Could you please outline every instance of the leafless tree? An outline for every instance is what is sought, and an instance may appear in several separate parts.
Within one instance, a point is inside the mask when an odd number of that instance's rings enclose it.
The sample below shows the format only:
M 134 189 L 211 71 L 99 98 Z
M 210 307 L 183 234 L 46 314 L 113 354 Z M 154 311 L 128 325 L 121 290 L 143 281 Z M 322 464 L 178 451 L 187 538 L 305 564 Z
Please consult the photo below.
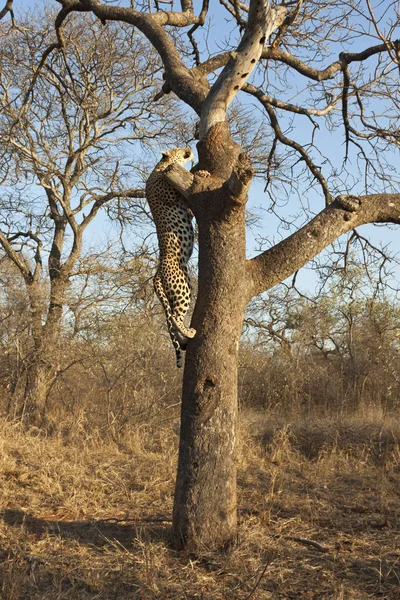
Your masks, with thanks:
M 180 10 L 165 11 L 159 3 L 131 3 L 128 7 L 98 0 L 58 0 L 64 12 L 92 12 L 105 24 L 110 21 L 127 22 L 149 40 L 160 56 L 164 66 L 164 82 L 156 100 L 172 92 L 199 116 L 198 168 L 192 174 L 175 165 L 165 177 L 183 195 L 196 218 L 199 232 L 199 267 L 198 296 L 192 323 L 198 334 L 188 345 L 183 385 L 181 433 L 173 522 L 175 545 L 193 549 L 225 545 L 236 536 L 236 438 L 238 346 L 246 307 L 250 299 L 289 277 L 339 236 L 365 223 L 400 223 L 400 197 L 393 155 L 399 144 L 398 116 L 400 99 L 398 85 L 399 41 L 394 38 L 399 22 L 396 2 L 376 3 L 375 12 L 371 0 L 323 1 L 289 1 L 271 8 L 269 0 L 250 0 L 249 4 L 233 0 L 221 0 L 224 17 L 233 26 L 225 49 L 221 39 L 213 55 L 201 30 L 210 23 L 209 1 L 204 0 L 200 13 L 195 14 L 193 0 L 180 0 Z M 257 101 L 269 121 L 273 137 L 265 171 L 270 197 L 277 202 L 275 183 L 283 182 L 289 197 L 300 195 L 301 180 L 323 201 L 313 218 L 286 238 L 250 260 L 246 260 L 245 235 L 245 206 L 254 171 L 239 144 L 232 139 L 228 113 L 229 106 L 240 91 Z M 338 170 L 317 146 L 320 123 L 326 137 L 337 131 L 343 146 L 344 166 Z M 293 139 L 301 119 L 310 127 L 308 135 Z M 303 79 L 303 87 L 292 90 L 295 77 Z M 356 44 L 356 51 L 350 52 L 351 43 Z M 308 210 L 307 195 L 302 206 Z
M 41 424 L 45 415 L 48 394 L 59 371 L 58 354 L 63 312 L 72 280 L 96 270 L 87 259 L 84 267 L 80 261 L 84 240 L 84 233 L 103 208 L 115 201 L 122 202 L 131 197 L 131 214 L 143 212 L 138 199 L 143 198 L 140 173 L 140 161 L 136 160 L 137 170 L 132 166 L 134 153 L 146 147 L 157 136 L 176 135 L 175 126 L 164 117 L 169 103 L 164 100 L 154 109 L 149 110 L 160 68 L 158 54 L 130 28 L 113 26 L 104 30 L 96 19 L 77 20 L 67 26 L 48 52 L 49 42 L 54 34 L 54 15 L 36 20 L 31 14 L 25 22 L 21 19 L 17 29 L 0 32 L 0 88 L 1 198 L 0 244 L 6 256 L 13 264 L 27 290 L 31 315 L 30 329 L 32 344 L 24 359 L 25 391 L 23 402 L 12 409 L 27 425 Z M 129 187 L 129 182 L 135 182 L 135 175 L 139 188 Z

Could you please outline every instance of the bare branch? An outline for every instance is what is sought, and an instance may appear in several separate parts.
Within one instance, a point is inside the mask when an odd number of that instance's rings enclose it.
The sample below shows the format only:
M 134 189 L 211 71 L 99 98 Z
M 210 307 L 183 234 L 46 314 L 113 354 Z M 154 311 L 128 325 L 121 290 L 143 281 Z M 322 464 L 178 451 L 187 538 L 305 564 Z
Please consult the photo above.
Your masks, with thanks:
M 350 83 L 350 75 L 347 63 L 343 64 L 343 81 L 342 104 L 342 112 L 343 122 L 345 129 L 345 162 L 348 158 L 349 144 L 350 139 L 350 135 L 349 133 L 350 129 L 350 125 L 348 115 L 348 99 Z
M 358 53 L 341 53 L 338 59 L 323 69 L 317 69 L 302 61 L 289 52 L 273 45 L 263 48 L 261 56 L 262 59 L 277 61 L 291 67 L 299 73 L 311 80 L 320 82 L 334 78 L 342 70 L 344 64 L 348 65 L 354 62 L 362 62 L 375 55 L 388 51 L 387 44 L 380 44 L 368 48 Z M 195 70 L 203 74 L 208 74 L 227 64 L 230 57 L 230 52 L 224 52 L 210 58 L 199 65 Z M 398 46 L 400 42 L 393 42 L 393 49 Z
M 323 190 L 326 204 L 330 203 L 332 199 L 328 187 L 328 185 L 319 168 L 315 165 L 310 156 L 301 144 L 298 143 L 284 135 L 280 126 L 276 115 L 270 103 L 264 100 L 262 95 L 258 96 L 258 98 L 263 105 L 268 114 L 277 139 L 283 144 L 296 150 L 300 155 L 315 178 L 320 184 Z
M 147 38 L 159 54 L 164 65 L 166 80 L 173 91 L 200 115 L 202 103 L 208 91 L 209 87 L 206 81 L 193 76 L 190 70 L 184 63 L 174 41 L 163 29 L 164 25 L 183 27 L 202 23 L 203 15 L 196 17 L 189 11 L 178 13 L 163 11 L 152 14 L 148 14 L 137 11 L 133 8 L 106 5 L 97 0 L 56 0 L 67 10 L 91 11 L 104 23 L 109 20 L 126 22 L 138 28 Z
M 28 282 L 32 280 L 32 274 L 21 254 L 16 251 L 6 236 L 0 230 L 0 242 L 9 259 L 15 264 L 21 273 L 25 281 Z
M 91 11 L 104 23 L 109 20 L 128 22 L 137 26 L 140 28 L 139 23 L 144 23 L 140 17 L 144 16 L 146 21 L 155 25 L 164 26 L 166 25 L 180 27 L 185 27 L 193 25 L 200 22 L 200 18 L 194 15 L 193 8 L 191 0 L 184 0 L 185 9 L 181 12 L 167 11 L 159 11 L 150 15 L 146 15 L 138 11 L 132 7 L 126 7 L 114 6 L 103 4 L 98 0 L 57 0 L 64 8 L 75 11 Z M 134 23 L 135 19 L 138 22 Z
M 363 224 L 372 223 L 391 223 L 400 224 L 400 194 L 376 194 L 358 197 L 359 207 L 351 211 L 343 207 L 343 198 L 339 197 L 307 224 L 296 232 L 281 242 L 248 262 L 249 272 L 253 281 L 251 297 L 271 288 L 291 275 L 319 253 L 341 235 Z
M 269 0 L 252 0 L 250 4 L 248 21 L 245 33 L 238 47 L 236 52 L 231 53 L 229 61 L 213 86 L 205 101 L 201 115 L 200 130 L 200 139 L 205 137 L 210 128 L 215 124 L 226 120 L 227 109 L 238 92 L 243 86 L 254 69 L 262 53 L 265 44 L 274 29 L 281 24 L 286 14 L 285 7 L 270 8 Z
M 322 109 L 310 108 L 306 108 L 271 97 L 265 94 L 262 90 L 251 84 L 246 83 L 242 89 L 247 93 L 257 98 L 261 104 L 268 104 L 271 106 L 296 114 L 301 114 L 307 116 L 324 116 L 333 110 L 339 102 L 340 96 L 333 99 Z
M 343 70 L 343 64 L 349 65 L 354 62 L 362 62 L 373 56 L 387 51 L 387 44 L 380 44 L 368 48 L 358 53 L 341 53 L 338 60 L 335 61 L 323 70 L 315 69 L 294 56 L 290 53 L 278 48 L 272 47 L 264 48 L 261 58 L 275 60 L 283 63 L 293 68 L 298 72 L 308 78 L 315 81 L 324 81 L 333 78 L 339 72 Z M 394 48 L 400 42 L 393 42 Z
M 201 12 L 199 16 L 199 22 L 194 25 L 188 32 L 188 37 L 192 45 L 196 63 L 197 67 L 200 63 L 200 55 L 198 47 L 194 37 L 194 33 L 199 26 L 203 25 L 208 12 L 209 4 L 209 0 L 203 0 L 203 4 Z
M 56 49 L 61 49 L 63 45 L 62 33 L 61 28 L 64 21 L 71 11 L 70 9 L 62 9 L 57 16 L 55 23 L 55 26 L 58 42 L 53 43 L 48 46 L 43 53 L 38 65 L 32 77 L 25 95 L 17 117 L 11 128 L 12 129 L 22 117 L 26 109 L 30 97 L 33 91 L 39 76 L 43 67 L 46 63 L 48 56 Z
M 129 190 L 112 191 L 102 196 L 97 196 L 93 195 L 92 197 L 95 201 L 88 215 L 84 219 L 82 223 L 86 227 L 93 219 L 96 215 L 99 209 L 105 204 L 116 198 L 145 198 L 145 190 L 141 189 L 127 189 Z

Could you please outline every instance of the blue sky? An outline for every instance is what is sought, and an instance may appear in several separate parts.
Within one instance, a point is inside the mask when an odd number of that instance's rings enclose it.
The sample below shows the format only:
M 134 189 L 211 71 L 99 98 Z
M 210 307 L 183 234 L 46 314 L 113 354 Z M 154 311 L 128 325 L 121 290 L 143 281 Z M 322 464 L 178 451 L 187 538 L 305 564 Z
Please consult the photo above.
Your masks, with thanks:
M 249 202 L 249 209 L 255 210 L 261 207 L 259 223 L 257 227 L 248 230 L 248 247 L 249 257 L 259 250 L 260 238 L 265 238 L 265 248 L 288 235 L 292 231 L 283 229 L 277 217 L 268 211 L 271 204 L 271 200 L 264 191 L 264 186 L 259 180 L 252 185 Z M 333 136 L 322 126 L 315 134 L 316 145 L 321 147 L 324 155 L 330 159 L 335 166 L 340 170 L 343 159 L 344 132 L 336 131 Z M 400 254 L 400 238 L 398 228 L 394 229 L 371 226 L 360 227 L 360 233 L 368 237 L 377 246 L 391 244 L 392 252 Z M 229 38 L 233 44 L 232 35 L 219 3 L 214 3 L 215 15 L 210 27 L 207 40 L 208 47 L 217 49 L 219 39 Z M 309 124 L 304 118 L 296 118 L 291 124 L 290 136 L 303 144 L 308 144 L 311 135 Z M 281 215 L 286 219 L 291 218 L 294 214 L 299 215 L 296 224 L 304 223 L 305 218 L 299 209 L 299 204 L 290 198 L 287 202 L 280 198 L 277 191 L 277 203 L 282 204 Z M 310 214 L 317 212 L 322 209 L 324 204 L 322 196 L 319 190 L 315 189 L 310 193 L 306 189 L 307 203 L 310 208 Z M 110 235 L 110 225 L 103 219 L 96 222 L 91 229 L 91 244 L 106 235 Z M 307 93 L 305 86 L 305 79 L 300 76 L 293 75 L 292 88 L 292 95 L 295 101 L 301 102 L 301 98 Z M 337 189 L 337 193 L 344 193 L 350 191 L 357 193 L 364 193 L 363 182 L 357 180 L 357 170 L 354 165 L 354 176 L 343 183 L 352 189 Z M 356 35 L 353 41 L 352 51 L 359 50 L 371 45 L 371 41 L 366 39 L 361 35 Z M 15 9 L 38 7 L 45 3 L 40 0 L 34 2 L 27 0 L 15 0 Z M 312 288 L 315 282 L 315 278 L 309 271 L 305 270 L 300 279 L 301 286 Z M 337 54 L 323 60 L 322 64 L 328 64 L 337 58 Z M 398 153 L 393 156 L 393 164 L 400 164 Z M 241 93 L 239 100 L 248 104 L 248 98 Z M 58 4 L 54 0 L 46 4 L 59 8 Z M 355 155 L 350 157 L 350 171 L 352 171 L 352 159 L 355 165 Z M 400 269 L 395 269 L 396 279 L 400 278 Z M 256 110 L 255 117 L 262 114 Z M 282 124 L 287 123 L 282 119 Z M 271 82 L 273 88 L 273 78 Z

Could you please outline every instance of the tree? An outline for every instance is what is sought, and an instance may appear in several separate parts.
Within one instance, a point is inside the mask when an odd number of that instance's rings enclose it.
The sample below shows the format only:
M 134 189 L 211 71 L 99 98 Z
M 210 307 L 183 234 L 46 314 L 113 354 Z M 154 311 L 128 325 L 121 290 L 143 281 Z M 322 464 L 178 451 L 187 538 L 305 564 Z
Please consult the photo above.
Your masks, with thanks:
M 208 17 L 209 3 L 205 0 L 199 15 L 195 14 L 192 0 L 180 0 L 181 11 L 167 11 L 142 5 L 138 9 L 95 0 L 59 0 L 64 15 L 73 11 L 94 13 L 104 25 L 110 20 L 129 23 L 149 40 L 160 56 L 164 66 L 164 83 L 157 99 L 172 92 L 199 116 L 198 166 L 192 174 L 175 165 L 165 177 L 182 194 L 196 217 L 199 234 L 199 262 L 198 295 L 192 321 L 198 335 L 188 343 L 183 385 L 180 445 L 173 520 L 174 544 L 194 550 L 227 544 L 236 537 L 236 441 L 238 348 L 246 306 L 250 299 L 286 279 L 342 234 L 366 223 L 400 223 L 400 197 L 391 149 L 399 145 L 398 110 L 400 102 L 398 86 L 399 42 L 392 38 L 399 22 L 394 3 L 374 13 L 370 1 L 322 2 L 289 2 L 272 8 L 268 0 L 250 0 L 249 5 L 233 0 L 221 1 L 234 27 L 229 38 L 240 40 L 236 48 L 231 44 L 223 51 L 210 56 L 205 40 L 195 41 Z M 231 138 L 228 109 L 240 90 L 256 99 L 267 115 L 273 136 L 265 173 L 271 196 L 276 202 L 274 183 L 282 181 L 290 193 L 300 194 L 301 181 L 308 181 L 308 197 L 304 198 L 303 209 L 319 185 L 319 196 L 327 205 L 288 237 L 250 260 L 246 260 L 245 235 L 245 206 L 254 171 L 239 144 Z M 324 135 L 332 134 L 341 125 L 345 164 L 338 171 L 315 145 L 317 128 L 324 117 Z M 292 124 L 303 116 L 312 130 L 305 143 L 289 138 L 290 121 L 282 125 L 281 112 L 292 115 Z M 298 93 L 298 105 L 290 99 L 294 73 L 304 78 L 306 92 Z M 364 183 L 359 186 L 353 171 L 363 165 Z M 353 40 L 359 41 L 357 52 L 345 51 Z
M 158 55 L 130 29 L 113 26 L 104 31 L 96 20 L 77 20 L 62 31 L 62 50 L 54 42 L 49 53 L 47 47 L 53 28 L 54 14 L 36 21 L 31 14 L 17 29 L 0 31 L 1 54 L 0 59 L 0 126 L 2 191 L 1 200 L 0 245 L 26 289 L 29 300 L 31 344 L 23 358 L 25 389 L 23 402 L 11 410 L 28 426 L 43 423 L 48 395 L 60 368 L 58 354 L 63 313 L 72 280 L 93 272 L 88 259 L 84 268 L 78 262 L 82 254 L 85 232 L 101 210 L 112 202 L 143 197 L 142 188 L 128 188 L 126 182 L 140 181 L 140 163 L 133 169 L 125 157 L 134 153 L 133 144 L 140 144 L 142 149 L 157 135 L 178 135 L 164 116 L 169 101 L 163 101 L 149 113 L 150 102 L 155 93 L 154 82 L 160 69 Z M 131 214 L 141 212 L 141 205 L 131 200 Z

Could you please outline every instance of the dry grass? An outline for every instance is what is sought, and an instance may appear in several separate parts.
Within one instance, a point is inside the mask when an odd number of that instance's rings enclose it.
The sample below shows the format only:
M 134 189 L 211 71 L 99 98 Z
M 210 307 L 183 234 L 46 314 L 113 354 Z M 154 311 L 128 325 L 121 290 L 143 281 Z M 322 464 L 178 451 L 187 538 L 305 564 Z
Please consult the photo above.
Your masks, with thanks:
M 240 526 L 238 544 L 228 552 L 205 553 L 196 559 L 168 547 L 177 444 L 175 423 L 136 429 L 119 444 L 83 433 L 45 437 L 36 432 L 25 434 L 14 424 L 0 422 L 0 600 L 65 600 L 193 599 L 211 600 L 312 599 L 335 600 L 400 599 L 400 475 L 399 426 L 393 418 L 371 415 L 337 421 L 310 419 L 306 422 L 286 423 L 249 411 L 242 415 L 239 469 Z

